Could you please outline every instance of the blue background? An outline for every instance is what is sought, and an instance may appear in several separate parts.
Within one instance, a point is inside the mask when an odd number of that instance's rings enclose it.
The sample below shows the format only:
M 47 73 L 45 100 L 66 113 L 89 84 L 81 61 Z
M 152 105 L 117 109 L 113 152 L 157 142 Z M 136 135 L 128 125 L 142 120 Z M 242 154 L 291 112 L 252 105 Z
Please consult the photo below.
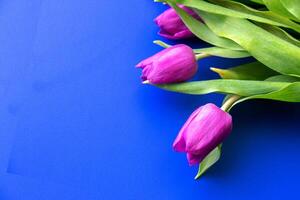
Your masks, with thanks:
M 163 91 L 140 83 L 140 71 L 134 68 L 136 63 L 162 49 L 152 44 L 152 40 L 159 39 L 153 19 L 167 7 L 147 0 L 112 1 L 87 0 L 1 0 L 0 5 L 0 92 L 1 96 L 0 113 L 0 199 L 58 200 L 105 199 L 155 200 L 204 199 L 299 199 L 300 129 L 299 119 L 300 105 L 266 101 L 255 101 L 242 104 L 233 109 L 234 130 L 224 144 L 222 159 L 199 181 L 192 180 L 198 167 L 189 167 L 184 154 L 173 153 L 171 145 L 178 131 L 190 113 L 200 105 L 210 102 L 220 105 L 222 99 L 221 95 L 190 96 Z M 212 66 L 227 67 L 250 61 L 250 59 L 234 60 L 215 58 L 208 58 L 199 62 L 199 72 L 196 79 L 209 79 L 218 77 L 207 69 Z M 206 44 L 193 40 L 188 42 L 202 46 Z

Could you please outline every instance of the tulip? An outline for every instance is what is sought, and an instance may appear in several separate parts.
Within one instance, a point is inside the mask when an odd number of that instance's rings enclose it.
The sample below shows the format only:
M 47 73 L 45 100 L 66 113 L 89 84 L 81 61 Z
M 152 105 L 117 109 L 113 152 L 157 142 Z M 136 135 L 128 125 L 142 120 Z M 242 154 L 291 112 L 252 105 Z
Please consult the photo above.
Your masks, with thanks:
M 173 144 L 173 147 L 175 151 L 187 153 L 187 159 L 190 165 L 198 164 L 229 135 L 232 129 L 232 119 L 231 115 L 213 104 L 210 103 L 200 107 L 195 111 L 191 115 L 180 131 L 178 135 Z
M 169 9 L 165 11 L 157 17 L 154 21 L 158 26 L 159 26 L 160 30 L 158 34 L 166 38 L 171 39 L 184 39 L 194 37 L 194 35 L 186 26 L 173 8 L 169 8 Z M 184 10 L 190 15 L 199 20 L 200 20 L 199 16 L 192 10 L 182 5 L 178 6 L 180 7 Z
M 190 47 L 186 45 L 181 44 L 179 45 L 175 45 L 166 49 L 165 49 L 158 53 L 146 59 L 139 63 L 136 67 L 139 68 L 143 68 L 141 77 L 144 82 L 149 82 L 153 84 L 163 84 L 179 82 L 185 81 L 189 79 L 194 76 L 198 69 L 197 62 L 195 55 L 193 51 Z

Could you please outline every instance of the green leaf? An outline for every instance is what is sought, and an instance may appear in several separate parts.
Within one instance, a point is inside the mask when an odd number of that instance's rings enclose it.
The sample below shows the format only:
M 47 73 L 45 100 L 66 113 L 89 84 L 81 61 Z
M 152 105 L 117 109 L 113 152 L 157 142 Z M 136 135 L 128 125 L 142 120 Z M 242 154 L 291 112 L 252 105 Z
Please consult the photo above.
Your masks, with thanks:
M 283 82 L 287 82 L 288 84 L 284 87 L 278 90 L 269 93 L 251 96 L 242 98 L 235 102 L 228 110 L 232 109 L 234 106 L 238 104 L 247 100 L 256 99 L 268 99 L 281 101 L 292 102 L 300 102 L 300 97 L 299 93 L 300 87 L 300 79 L 296 77 L 287 76 L 283 75 L 277 75 L 266 79 L 266 82 L 279 82 L 277 81 Z
M 295 19 L 295 18 L 283 5 L 280 0 L 263 0 L 264 3 L 269 10 L 279 14 L 283 16 L 287 17 L 291 19 Z M 299 4 L 298 5 L 299 7 Z
M 300 82 L 293 82 L 295 83 L 291 83 L 285 87 L 281 89 L 267 94 L 256 95 L 249 97 L 252 99 L 268 99 L 280 101 L 291 102 L 300 102 Z
M 222 57 L 229 58 L 242 58 L 251 56 L 246 52 L 244 51 L 239 51 L 227 49 L 222 48 L 218 47 L 209 47 L 207 48 L 193 49 L 194 53 L 199 54 L 204 54 L 209 55 Z M 156 40 L 152 42 L 164 48 L 168 48 L 172 46 L 164 42 L 159 40 Z
M 291 83 L 296 82 L 300 82 L 300 78 L 291 76 L 281 75 L 274 75 L 276 76 L 272 76 L 266 79 L 265 80 L 265 81 L 280 82 L 286 82 Z
M 207 12 L 199 11 L 199 12 L 204 20 L 211 29 L 213 31 L 218 35 L 232 40 L 239 44 L 246 50 L 255 58 L 262 63 L 268 67 L 282 74 L 296 76 L 300 76 L 300 48 L 278 37 L 255 25 L 247 20 L 230 17 L 208 13 Z
M 299 20 L 300 20 L 300 11 L 299 0 L 280 0 L 280 1 L 285 8 Z
M 174 8 L 185 24 L 190 30 L 196 36 L 202 40 L 216 46 L 230 49 L 235 50 L 243 50 L 239 45 L 232 41 L 228 39 L 224 38 L 218 36 L 214 33 L 204 24 L 191 16 L 182 9 L 172 2 L 166 1 L 170 6 Z
M 264 4 L 263 0 L 251 0 L 251 1 L 256 3 L 259 4 L 264 5 Z
M 224 79 L 229 79 L 248 80 L 264 80 L 269 77 L 278 74 L 278 73 L 274 71 L 262 64 L 258 62 L 251 62 L 253 63 L 244 64 L 239 66 L 226 69 L 212 68 L 210 69 L 213 71 L 219 74 L 220 77 Z
M 199 179 L 204 173 L 205 172 L 213 165 L 218 161 L 221 155 L 221 145 L 220 145 L 217 147 L 206 156 L 204 160 L 200 163 L 198 172 L 196 176 L 195 175 L 195 179 Z
M 207 12 L 217 14 L 234 17 L 239 18 L 249 19 L 260 22 L 283 27 L 291 28 L 299 32 L 300 32 L 300 25 L 284 17 L 269 11 L 261 11 L 253 9 L 242 4 L 237 2 L 225 0 L 209 0 L 214 3 L 214 4 L 201 0 L 166 0 L 166 2 L 170 3 L 172 2 L 185 5 L 186 6 Z
M 241 80 L 219 79 L 214 79 L 216 80 L 198 81 L 189 82 L 174 84 L 170 84 L 154 85 L 160 88 L 170 91 L 188 94 L 199 95 L 211 93 L 233 94 L 241 96 L 251 96 L 259 94 L 264 94 L 279 90 L 289 85 L 289 83 L 283 82 L 268 82 L 264 81 L 246 80 Z
M 210 55 L 221 57 L 228 58 L 241 58 L 250 57 L 251 55 L 245 51 L 241 51 L 233 50 L 217 47 L 207 47 L 209 48 L 194 49 L 194 52 L 197 53 L 204 53 Z
M 282 29 L 276 26 L 274 26 L 266 24 L 256 22 L 255 24 L 260 27 L 276 36 L 290 43 L 296 45 L 294 46 L 300 47 L 300 41 L 295 38 L 288 33 Z
M 209 1 L 225 7 L 231 9 L 237 9 L 237 10 L 246 12 L 250 14 L 269 19 L 284 24 L 288 27 L 293 29 L 299 32 L 300 30 L 300 25 L 294 22 L 293 20 L 295 19 L 290 13 L 286 11 L 288 13 L 285 15 L 283 15 L 279 13 L 271 11 L 267 11 L 257 10 L 240 3 L 234 1 L 224 0 L 209 0 Z M 254 19 L 255 18 L 247 18 L 254 21 L 268 24 L 272 25 L 276 25 L 272 23 L 267 23 L 263 21 Z M 281 1 L 279 0 L 266 0 L 269 1 Z M 283 8 L 281 9 L 285 10 L 287 9 Z M 281 25 L 277 25 L 283 27 L 285 27 Z M 230 16 L 233 17 L 237 17 L 235 16 Z M 289 15 L 289 17 L 285 16 Z

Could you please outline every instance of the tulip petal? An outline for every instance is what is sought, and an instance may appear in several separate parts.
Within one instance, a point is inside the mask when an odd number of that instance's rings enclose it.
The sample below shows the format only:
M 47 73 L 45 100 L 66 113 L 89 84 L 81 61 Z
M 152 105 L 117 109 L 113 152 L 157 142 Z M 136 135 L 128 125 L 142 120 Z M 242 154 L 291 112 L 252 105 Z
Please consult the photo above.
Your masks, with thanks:
M 141 79 L 144 81 L 148 80 L 148 75 L 150 72 L 152 68 L 151 69 L 151 65 L 147 65 L 147 66 L 143 68 L 142 72 Z
M 158 35 L 162 36 L 163 37 L 171 40 L 175 39 L 179 39 L 175 37 L 173 37 L 175 36 L 169 33 L 164 30 L 160 30 L 158 33 Z
M 230 134 L 232 127 L 232 119 L 230 115 L 213 104 L 206 104 L 203 108 L 200 114 L 196 117 L 194 119 L 190 124 L 186 131 L 190 132 L 186 138 L 186 152 L 192 152 L 195 154 L 201 154 L 205 156 L 216 147 Z
M 160 28 L 159 35 L 169 39 L 177 40 L 178 39 L 186 39 L 194 36 L 194 34 L 189 30 L 181 19 L 173 8 L 169 8 L 164 12 L 154 19 L 154 21 L 158 26 Z M 182 5 L 178 6 L 183 9 L 191 15 L 197 19 L 199 19 L 198 15 L 192 10 Z
M 186 45 L 180 44 L 165 49 L 154 55 L 144 60 L 136 66 L 143 69 L 142 76 L 143 81 L 147 80 L 153 84 L 164 84 L 180 82 L 185 81 L 191 78 L 196 72 L 198 68 L 197 63 L 193 49 Z
M 136 65 L 137 68 L 142 68 L 142 69 L 149 65 L 151 65 L 153 62 L 155 60 L 161 56 L 162 55 L 166 53 L 168 49 L 165 49 L 161 51 L 148 58 L 143 60 Z
M 181 129 L 174 142 L 173 143 L 173 149 L 176 151 L 181 152 L 185 152 L 186 148 L 185 137 L 185 131 L 186 127 L 188 127 L 191 122 L 197 115 L 200 111 L 201 111 L 202 107 L 200 107 L 194 111 L 190 116 Z
M 173 35 L 174 39 L 189 38 L 193 37 L 194 36 L 192 32 L 190 30 L 186 29 L 184 30 L 183 30 L 179 32 L 175 33 L 174 37 Z
M 153 70 L 149 73 L 148 78 L 150 82 L 156 84 L 160 84 L 180 82 L 190 79 L 196 72 L 198 67 L 197 68 L 197 64 L 193 50 L 189 46 L 183 45 L 175 45 L 175 46 L 165 49 L 169 51 L 167 51 L 163 54 L 162 54 L 153 61 Z

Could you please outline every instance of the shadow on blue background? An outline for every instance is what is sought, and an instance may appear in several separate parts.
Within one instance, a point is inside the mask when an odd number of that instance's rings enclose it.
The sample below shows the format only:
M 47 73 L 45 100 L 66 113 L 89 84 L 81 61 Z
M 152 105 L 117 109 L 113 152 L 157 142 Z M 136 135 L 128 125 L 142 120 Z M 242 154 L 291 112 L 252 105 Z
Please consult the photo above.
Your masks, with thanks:
M 49 0 L 33 1 L 11 0 L 2 2 L 0 14 L 0 24 L 3 30 L 10 30 L 10 33 L 0 33 L 0 40 L 5 42 L 1 49 L 2 72 L 0 74 L 4 99 L 1 105 L 1 157 L 0 199 L 161 199 L 277 199 L 298 197 L 297 182 L 300 176 L 298 172 L 300 139 L 298 118 L 300 111 L 299 104 L 291 104 L 262 101 L 247 102 L 236 107 L 232 113 L 234 120 L 234 131 L 225 143 L 221 160 L 199 181 L 192 180 L 198 168 L 188 166 L 185 155 L 174 153 L 171 147 L 172 142 L 181 126 L 192 111 L 204 103 L 213 102 L 219 105 L 222 99 L 220 95 L 191 96 L 162 91 L 154 87 L 142 85 L 139 78 L 141 72 L 133 67 L 140 60 L 162 49 L 152 44 L 152 40 L 159 39 L 156 34 L 157 28 L 151 20 L 167 7 L 148 1 L 133 0 L 124 2 L 114 0 L 102 2 L 94 0 L 85 2 L 77 0 Z M 199 62 L 199 72 L 195 79 L 209 79 L 218 77 L 208 70 L 210 66 L 227 67 L 250 61 L 252 59 L 236 60 L 209 58 Z

